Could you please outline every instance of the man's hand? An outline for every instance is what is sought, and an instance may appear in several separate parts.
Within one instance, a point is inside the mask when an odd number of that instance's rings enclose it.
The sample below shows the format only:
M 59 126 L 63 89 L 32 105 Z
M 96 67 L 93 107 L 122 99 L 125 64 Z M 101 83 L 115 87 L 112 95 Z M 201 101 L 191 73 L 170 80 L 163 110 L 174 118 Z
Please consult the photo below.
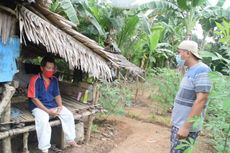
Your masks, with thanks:
M 56 112 L 54 109 L 49 109 L 48 114 L 54 117 L 58 116 L 57 110 Z
M 189 133 L 189 128 L 184 127 L 182 126 L 179 130 L 177 134 L 177 138 L 180 140 L 181 139 L 186 139 L 188 137 Z
M 56 113 L 59 115 L 63 107 L 62 106 L 58 106 L 60 107 L 57 107 L 57 109 Z

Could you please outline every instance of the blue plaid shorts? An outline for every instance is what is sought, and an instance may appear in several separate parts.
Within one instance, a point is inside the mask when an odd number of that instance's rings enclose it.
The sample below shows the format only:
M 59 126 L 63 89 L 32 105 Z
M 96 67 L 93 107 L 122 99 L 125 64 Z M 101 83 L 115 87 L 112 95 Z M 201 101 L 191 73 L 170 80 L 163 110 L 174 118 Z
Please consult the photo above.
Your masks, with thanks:
M 177 138 L 177 134 L 179 130 L 179 128 L 172 126 L 171 131 L 171 136 L 170 140 L 171 142 L 171 146 L 170 153 L 182 153 L 189 147 L 184 147 L 178 150 L 176 148 L 177 146 L 181 144 L 181 143 Z M 199 135 L 200 131 L 196 132 L 190 132 L 187 139 L 185 140 L 188 140 L 188 138 L 192 138 L 192 139 L 196 140 L 197 136 Z

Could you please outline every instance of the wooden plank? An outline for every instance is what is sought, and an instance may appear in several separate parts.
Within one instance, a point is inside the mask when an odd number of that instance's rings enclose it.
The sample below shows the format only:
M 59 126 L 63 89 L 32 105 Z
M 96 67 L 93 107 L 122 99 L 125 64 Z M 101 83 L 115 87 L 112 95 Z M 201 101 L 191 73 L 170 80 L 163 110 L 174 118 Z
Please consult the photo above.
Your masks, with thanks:
M 66 104 L 70 105 L 75 108 L 89 108 L 89 105 L 85 105 L 85 104 L 82 105 L 76 102 L 74 102 L 68 99 L 63 99 L 63 103 Z
M 81 103 L 76 101 L 72 98 L 68 97 L 64 97 L 63 100 L 63 101 L 72 103 L 74 100 L 74 105 L 76 105 L 78 107 L 89 107 L 89 105 Z

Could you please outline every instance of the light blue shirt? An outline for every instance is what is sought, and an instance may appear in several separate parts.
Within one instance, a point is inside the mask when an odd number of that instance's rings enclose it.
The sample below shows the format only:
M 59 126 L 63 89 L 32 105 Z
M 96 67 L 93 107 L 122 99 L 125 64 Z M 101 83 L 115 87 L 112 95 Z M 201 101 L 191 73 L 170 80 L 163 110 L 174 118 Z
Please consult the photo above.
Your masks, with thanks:
M 173 111 L 172 114 L 172 123 L 175 127 L 179 128 L 187 121 L 189 113 L 191 112 L 193 104 L 196 99 L 196 94 L 200 92 L 204 92 L 206 93 L 210 92 L 211 86 L 211 82 L 208 76 L 208 74 L 211 70 L 208 66 L 201 62 L 197 64 L 188 69 L 183 78 L 180 85 L 180 88 L 175 98 Z M 196 132 L 201 130 L 202 124 L 201 122 L 199 125 L 198 123 L 198 127 L 192 127 L 189 132 Z M 201 115 L 202 119 L 204 118 L 207 106 L 207 102 L 203 110 Z

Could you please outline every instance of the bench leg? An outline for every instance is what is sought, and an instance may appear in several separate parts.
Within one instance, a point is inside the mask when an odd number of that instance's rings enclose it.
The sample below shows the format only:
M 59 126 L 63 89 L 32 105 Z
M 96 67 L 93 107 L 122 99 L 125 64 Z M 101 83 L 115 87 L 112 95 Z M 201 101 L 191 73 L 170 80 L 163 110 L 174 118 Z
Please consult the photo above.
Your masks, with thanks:
M 53 136 L 56 137 L 56 146 L 61 149 L 64 149 L 66 146 L 64 139 L 64 133 L 61 126 L 59 127 L 58 128 L 55 135 Z
M 4 139 L 2 144 L 3 146 L 3 153 L 12 153 L 11 146 L 11 138 L 9 137 Z
M 23 153 L 29 153 L 28 146 L 28 140 L 29 132 L 27 132 L 23 134 Z
M 85 142 L 87 144 L 89 142 L 91 133 L 91 129 L 93 124 L 93 121 L 95 117 L 94 115 L 90 115 L 88 121 L 88 125 L 86 133 L 86 137 Z
M 12 153 L 11 144 L 11 137 L 9 137 L 5 138 L 2 142 L 3 142 L 2 145 L 3 153 Z M 3 114 L 2 118 L 1 119 L 2 122 L 9 122 L 10 120 L 10 116 L 11 108 L 10 104 L 6 106 L 5 111 Z

